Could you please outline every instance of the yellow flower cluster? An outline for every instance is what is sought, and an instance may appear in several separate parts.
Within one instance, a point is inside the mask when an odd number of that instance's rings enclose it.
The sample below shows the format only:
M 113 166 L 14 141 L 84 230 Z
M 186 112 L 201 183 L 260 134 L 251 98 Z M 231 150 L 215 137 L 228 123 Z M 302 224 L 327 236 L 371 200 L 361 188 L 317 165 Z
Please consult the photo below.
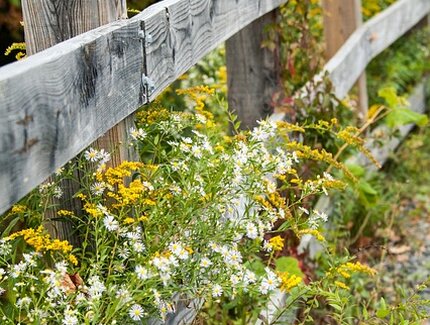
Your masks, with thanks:
M 337 136 L 346 143 L 355 147 L 361 152 L 374 164 L 379 168 L 381 168 L 382 167 L 380 163 L 376 160 L 368 149 L 364 147 L 364 141 L 362 138 L 358 137 L 359 131 L 356 127 L 349 126 L 344 129 L 338 132 Z
M 335 281 L 334 283 L 337 287 L 347 290 L 351 289 L 343 282 L 339 281 Z
M 24 213 L 27 209 L 27 207 L 23 205 L 22 205 L 17 204 L 13 206 L 10 213 L 13 214 L 17 214 Z
M 98 209 L 96 205 L 88 202 L 86 202 L 83 209 L 91 216 L 95 218 L 99 218 L 99 217 L 103 216 L 103 212 L 99 209 Z
M 291 150 L 295 150 L 298 158 L 307 159 L 318 161 L 326 162 L 334 167 L 343 171 L 347 177 L 354 181 L 357 181 L 355 177 L 346 167 L 346 166 L 339 162 L 334 159 L 331 153 L 328 152 L 323 149 L 321 150 L 313 149 L 310 147 L 295 141 L 294 141 L 287 144 L 287 148 Z
M 348 185 L 343 182 L 339 180 L 334 180 L 324 179 L 322 186 L 327 189 L 346 189 L 344 188 Z
M 162 121 L 168 120 L 170 115 L 170 113 L 167 109 L 160 107 L 155 107 L 155 108 L 147 110 L 143 110 L 136 113 L 136 118 L 140 123 L 145 124 L 153 124 Z
M 74 216 L 74 213 L 72 211 L 66 210 L 62 209 L 64 210 L 59 210 L 57 213 L 57 215 L 66 217 L 69 216 Z
M 188 96 L 191 100 L 195 102 L 195 111 L 206 119 L 205 125 L 199 124 L 195 125 L 197 129 L 205 127 L 214 127 L 215 123 L 213 122 L 214 118 L 213 114 L 210 112 L 205 110 L 205 100 L 210 96 L 214 94 L 214 89 L 207 86 L 196 86 L 191 88 L 183 89 L 179 89 L 175 91 L 179 95 L 184 95 Z
M 103 176 L 104 176 L 106 182 L 111 185 L 123 184 L 124 180 L 124 178 L 132 176 L 132 172 L 140 170 L 142 167 L 143 169 L 144 164 L 139 162 L 135 162 L 123 161 L 119 166 L 111 168 L 108 169 Z
M 70 252 L 73 248 L 66 240 L 62 241 L 57 239 L 51 239 L 50 235 L 45 232 L 43 226 L 40 226 L 36 229 L 30 228 L 19 231 L 7 237 L 6 236 L 6 240 L 12 240 L 18 237 L 23 237 L 25 242 L 29 245 L 33 247 L 37 252 L 58 251 L 66 254 Z
M 297 233 L 297 235 L 299 238 L 306 234 L 309 234 L 313 236 L 318 240 L 322 242 L 326 241 L 325 240 L 324 236 L 317 230 L 315 229 L 302 229 L 304 230 L 299 230 Z
M 281 281 L 281 285 L 280 289 L 285 292 L 290 292 L 292 288 L 297 287 L 301 282 L 302 284 L 302 278 L 296 275 L 292 274 L 288 272 L 279 272 L 278 275 Z
M 280 235 L 273 237 L 269 240 L 269 244 L 271 248 L 275 251 L 280 251 L 283 249 L 284 245 L 284 240 Z
M 15 57 L 18 61 L 19 60 L 25 57 L 27 55 L 21 51 L 26 51 L 26 44 L 23 42 L 19 42 L 21 43 L 12 43 L 6 50 L 4 54 L 7 56 L 11 54 L 11 52 L 16 50 L 19 51 L 16 55 Z
M 372 268 L 359 262 L 351 263 L 353 262 L 347 262 L 347 263 L 340 265 L 337 269 L 338 273 L 342 275 L 343 277 L 348 278 L 351 276 L 351 273 L 362 273 L 367 274 L 371 276 L 373 276 L 378 272 Z
M 207 99 L 208 95 L 213 95 L 214 93 L 214 89 L 212 89 L 207 86 L 196 86 L 191 88 L 183 89 L 179 89 L 175 92 L 179 95 L 186 95 L 190 97 L 195 103 L 196 105 L 195 109 L 198 110 L 202 110 L 205 105 L 203 101 Z
M 118 193 L 120 197 L 120 198 L 119 202 L 121 206 L 123 206 L 134 203 L 138 200 L 142 193 L 144 192 L 145 188 L 141 180 L 137 179 L 130 183 L 128 187 L 122 184 L 118 184 Z
M 304 133 L 305 131 L 305 129 L 297 124 L 293 124 L 285 121 L 277 121 L 276 124 L 278 129 L 287 131 L 288 132 L 299 132 Z

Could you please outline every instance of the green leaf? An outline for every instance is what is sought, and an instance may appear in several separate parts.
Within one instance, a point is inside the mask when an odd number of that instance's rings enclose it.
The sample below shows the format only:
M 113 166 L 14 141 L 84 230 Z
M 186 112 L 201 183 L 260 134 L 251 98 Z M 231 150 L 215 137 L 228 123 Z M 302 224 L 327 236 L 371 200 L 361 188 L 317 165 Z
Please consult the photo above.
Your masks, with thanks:
M 328 304 L 336 310 L 340 312 L 342 312 L 342 307 L 340 305 L 333 303 Z
M 380 302 L 380 308 L 377 310 L 376 315 L 378 318 L 382 319 L 389 315 L 390 314 L 390 310 L 387 307 L 384 298 L 381 297 Z
M 363 306 L 362 313 L 365 321 L 366 320 L 369 318 L 368 312 L 366 306 Z
M 407 108 L 398 108 L 389 112 L 386 118 L 386 123 L 388 127 L 392 128 L 412 123 L 416 124 L 419 126 L 425 126 L 428 122 L 428 118 L 426 115 L 415 112 Z
M 395 88 L 393 87 L 384 87 L 386 88 L 381 88 L 378 92 L 378 96 L 382 98 L 383 98 L 390 108 L 394 108 L 398 106 L 399 102 L 399 97 Z
M 275 267 L 276 271 L 281 272 L 287 272 L 290 274 L 302 277 L 304 276 L 299 266 L 299 263 L 297 259 L 292 257 L 287 257 L 283 256 L 283 257 L 278 258 L 275 263 Z
M 257 259 L 248 264 L 249 269 L 254 272 L 257 276 L 263 276 L 266 274 L 265 270 L 265 266 L 261 260 Z
M 377 310 L 376 315 L 378 318 L 383 319 L 390 314 L 390 310 L 389 309 L 385 309 L 381 308 Z
M 365 169 L 361 166 L 357 164 L 347 164 L 346 166 L 351 173 L 358 178 L 363 177 L 365 173 Z

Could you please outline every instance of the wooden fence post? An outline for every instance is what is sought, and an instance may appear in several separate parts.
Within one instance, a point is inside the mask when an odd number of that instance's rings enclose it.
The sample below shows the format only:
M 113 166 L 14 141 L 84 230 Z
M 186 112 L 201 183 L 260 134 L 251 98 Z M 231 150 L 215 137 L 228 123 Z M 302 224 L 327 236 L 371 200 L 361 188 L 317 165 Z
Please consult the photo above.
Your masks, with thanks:
M 119 19 L 127 18 L 126 0 L 97 0 L 75 1 L 41 0 L 22 0 L 26 46 L 28 55 L 38 52 L 70 38 L 100 26 Z M 69 240 L 74 245 L 79 245 L 79 239 L 73 233 L 74 229 L 71 222 L 49 220 L 57 217 L 57 210 L 62 209 L 70 210 L 77 215 L 82 214 L 82 206 L 80 201 L 72 197 L 79 189 L 79 184 L 69 180 L 64 180 L 61 184 L 63 195 L 62 199 L 51 202 L 56 206 L 48 210 L 45 216 L 47 221 L 46 226 L 51 235 L 57 238 Z M 103 136 L 94 142 L 92 146 L 111 152 L 113 151 L 111 165 L 118 165 L 121 161 L 135 158 L 134 154 L 126 148 L 127 131 L 133 124 L 133 117 L 130 116 L 109 131 Z
M 278 60 L 275 54 L 267 49 L 262 49 L 262 43 L 264 39 L 264 28 L 267 24 L 276 23 L 277 10 L 268 13 L 246 27 L 226 41 L 226 56 L 228 83 L 228 101 L 230 109 L 236 114 L 241 122 L 241 129 L 251 128 L 257 124 L 256 121 L 272 113 L 271 98 L 277 87 L 279 79 L 279 75 Z
M 353 32 L 362 24 L 361 4 L 361 0 L 323 0 L 322 4 L 324 16 L 324 32 L 326 47 L 326 59 L 328 60 L 335 55 L 339 49 Z M 359 78 L 357 83 L 359 100 L 359 115 L 362 119 L 366 119 L 368 107 L 368 102 L 367 85 L 365 73 L 363 73 Z

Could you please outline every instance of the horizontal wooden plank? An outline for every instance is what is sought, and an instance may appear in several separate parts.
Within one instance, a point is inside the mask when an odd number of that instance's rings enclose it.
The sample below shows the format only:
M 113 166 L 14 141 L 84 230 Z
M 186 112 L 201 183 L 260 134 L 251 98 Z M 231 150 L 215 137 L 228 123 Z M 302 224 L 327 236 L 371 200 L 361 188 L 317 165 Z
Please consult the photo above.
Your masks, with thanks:
M 288 0 L 165 0 L 150 7 L 129 20 L 122 20 L 96 29 L 64 42 L 21 61 L 1 68 L 0 73 L 0 170 L 0 214 L 6 210 L 96 139 L 148 101 L 147 94 L 152 100 L 173 81 L 208 53 L 246 25 Z
M 188 0 L 186 1 L 163 1 L 157 5 L 165 9 L 145 20 L 145 31 L 149 40 L 146 45 L 148 77 L 154 87 L 150 95 L 151 100 L 161 93 L 164 89 L 185 72 L 209 52 L 253 21 L 289 0 L 268 0 L 264 1 L 254 0 Z
M 0 166 L 0 214 L 21 198 L 97 138 L 136 109 L 142 104 L 142 93 L 141 78 L 143 71 L 143 46 L 138 34 L 140 27 L 138 22 L 120 21 L 81 35 L 21 61 L 4 67 L 0 69 Z
M 365 70 L 369 62 L 409 30 L 430 12 L 430 0 L 399 0 L 381 13 L 373 18 L 357 29 L 340 49 L 337 53 L 327 64 L 324 70 L 328 72 L 335 89 L 335 94 L 340 98 L 344 98 L 348 93 L 359 77 Z

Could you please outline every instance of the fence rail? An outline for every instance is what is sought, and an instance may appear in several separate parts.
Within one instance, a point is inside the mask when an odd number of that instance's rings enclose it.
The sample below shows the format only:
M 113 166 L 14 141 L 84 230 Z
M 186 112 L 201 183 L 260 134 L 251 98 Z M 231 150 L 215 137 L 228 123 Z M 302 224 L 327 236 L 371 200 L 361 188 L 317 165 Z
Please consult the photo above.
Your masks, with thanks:
M 288 0 L 165 0 L 150 7 L 129 20 L 122 20 L 101 27 L 61 43 L 19 62 L 11 64 L 0 69 L 0 172 L 0 214 L 7 209 L 104 133 L 144 104 L 152 100 L 171 83 L 204 56 L 231 36 L 253 21 L 279 6 Z
M 148 8 L 131 19 L 114 22 L 78 36 L 23 60 L 0 69 L 0 166 L 0 215 L 7 209 L 105 132 L 143 105 L 151 101 L 175 80 L 205 55 L 253 21 L 289 0 L 165 0 Z M 383 12 L 358 28 L 324 68 L 333 84 L 336 96 L 344 98 L 372 59 L 415 25 L 430 12 L 430 0 L 400 0 Z M 196 308 L 184 308 L 179 313 L 181 320 L 171 317 L 168 322 L 173 324 L 194 318 Z M 272 119 L 283 119 L 285 114 L 273 114 Z

